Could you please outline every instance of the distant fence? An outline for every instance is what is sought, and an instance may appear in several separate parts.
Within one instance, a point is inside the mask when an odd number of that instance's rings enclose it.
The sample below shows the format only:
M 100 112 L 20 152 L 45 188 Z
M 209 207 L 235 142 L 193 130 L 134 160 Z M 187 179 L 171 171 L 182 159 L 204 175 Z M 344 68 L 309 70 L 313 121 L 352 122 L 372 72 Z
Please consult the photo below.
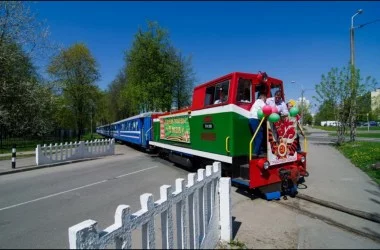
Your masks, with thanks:
M 94 157 L 101 156 L 111 155 L 115 154 L 115 143 L 114 139 L 101 139 L 103 140 L 83 141 L 77 142 L 63 143 L 52 145 L 53 144 L 41 146 L 37 144 L 36 153 L 36 164 L 41 165 L 81 159 Z
M 213 166 L 206 166 L 206 170 L 200 168 L 197 173 L 189 173 L 186 185 L 184 179 L 176 179 L 174 193 L 171 186 L 167 185 L 160 186 L 160 199 L 154 202 L 152 194 L 146 193 L 140 196 L 141 209 L 133 214 L 129 205 L 119 205 L 116 210 L 114 224 L 99 232 L 97 228 L 97 222 L 93 220 L 87 220 L 68 228 L 70 249 L 103 249 L 109 247 L 119 249 L 132 249 L 132 231 L 141 227 L 143 249 L 156 249 L 155 216 L 161 215 L 161 237 L 162 245 L 158 249 L 188 249 L 214 249 L 220 240 L 229 242 L 232 238 L 231 193 L 230 178 L 221 178 L 221 162 L 214 162 Z M 173 219 L 176 223 L 176 233 L 173 228 Z M 176 219 L 171 215 L 175 207 Z M 177 247 L 173 245 L 176 236 Z

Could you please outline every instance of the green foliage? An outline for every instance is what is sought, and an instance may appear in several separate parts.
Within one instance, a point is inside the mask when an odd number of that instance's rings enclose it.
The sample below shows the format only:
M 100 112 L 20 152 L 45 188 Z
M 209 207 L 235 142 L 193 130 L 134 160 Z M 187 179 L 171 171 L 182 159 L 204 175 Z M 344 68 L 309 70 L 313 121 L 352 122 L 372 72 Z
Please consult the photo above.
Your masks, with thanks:
M 190 63 L 190 58 L 185 58 L 174 48 L 169 39 L 168 32 L 162 28 L 155 22 L 148 22 L 148 27 L 146 31 L 139 29 L 136 35 L 131 49 L 126 52 L 124 69 L 110 86 L 109 90 L 111 103 L 116 103 L 116 114 L 112 117 L 123 118 L 127 116 L 149 111 L 170 111 L 174 103 L 177 108 L 181 108 L 190 104 L 191 94 L 194 79 Z
M 0 125 L 9 133 L 15 135 L 29 134 L 32 135 L 42 135 L 51 131 L 53 124 L 51 118 L 53 111 L 53 105 L 51 91 L 47 86 L 42 85 L 30 58 L 25 54 L 20 45 L 13 43 L 3 41 L 0 48 Z
M 337 121 L 340 125 L 336 127 L 338 138 L 338 143 L 344 142 L 345 138 L 344 136 L 348 123 L 350 127 L 350 140 L 353 141 L 356 133 L 356 122 L 358 110 L 358 105 L 357 101 L 358 97 L 362 96 L 366 93 L 366 89 L 370 84 L 371 78 L 367 77 L 364 82 L 360 75 L 360 71 L 351 66 L 340 69 L 336 68 L 332 68 L 326 75 L 322 75 L 321 82 L 315 86 L 317 96 L 312 96 L 315 100 L 324 105 L 316 117 L 316 122 L 322 121 L 324 117 L 331 117 L 331 112 L 333 116 L 333 120 Z M 361 101 L 365 104 L 365 99 Z
M 303 117 L 304 121 L 304 124 L 309 124 L 310 126 L 313 122 L 313 118 L 311 114 L 309 113 L 311 112 L 308 112 L 304 114 L 304 119 Z
M 315 124 L 320 125 L 321 123 L 321 121 L 330 121 L 335 119 L 334 114 L 333 102 L 325 99 L 319 108 L 319 110 L 316 114 L 315 117 Z
M 338 150 L 344 154 L 354 165 L 358 167 L 365 172 L 374 180 L 380 185 L 380 169 L 376 169 L 372 168 L 372 164 L 376 164 L 376 163 L 380 162 L 380 143 L 374 142 L 355 142 L 351 143 L 346 143 L 338 147 Z
M 367 113 L 370 113 L 371 111 L 371 94 L 369 90 L 368 92 L 363 95 L 358 97 L 357 100 L 357 120 L 360 121 L 366 121 L 367 119 Z
M 73 121 L 78 131 L 78 141 L 80 139 L 85 127 L 92 118 L 97 108 L 98 100 L 100 91 L 98 87 L 95 83 L 99 78 L 98 66 L 96 61 L 84 43 L 77 43 L 66 49 L 62 50 L 59 54 L 52 59 L 48 68 L 48 71 L 57 85 L 61 95 L 59 100 L 63 118 L 62 122 Z M 63 126 L 72 126 L 72 124 L 60 124 Z

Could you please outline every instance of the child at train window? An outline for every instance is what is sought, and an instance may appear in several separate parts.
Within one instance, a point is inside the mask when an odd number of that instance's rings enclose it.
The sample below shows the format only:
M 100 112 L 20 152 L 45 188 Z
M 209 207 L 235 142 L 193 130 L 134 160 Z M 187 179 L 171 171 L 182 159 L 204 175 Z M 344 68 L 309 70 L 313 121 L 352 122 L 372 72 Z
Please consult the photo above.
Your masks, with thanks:
M 219 104 L 227 101 L 227 97 L 223 91 L 221 91 L 220 94 L 220 98 L 213 103 L 215 104 Z

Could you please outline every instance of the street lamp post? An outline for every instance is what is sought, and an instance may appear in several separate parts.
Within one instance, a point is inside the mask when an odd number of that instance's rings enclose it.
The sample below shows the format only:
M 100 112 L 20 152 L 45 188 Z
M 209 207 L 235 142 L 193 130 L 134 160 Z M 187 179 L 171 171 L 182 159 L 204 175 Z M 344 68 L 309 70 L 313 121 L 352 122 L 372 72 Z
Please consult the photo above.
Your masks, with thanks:
M 355 61 L 354 52 L 354 29 L 358 27 L 354 27 L 354 17 L 357 15 L 362 13 L 364 11 L 361 9 L 359 9 L 351 18 L 350 36 L 350 56 L 351 54 L 350 61 L 351 65 L 354 66 L 354 59 Z
M 352 102 L 349 115 L 350 119 L 350 139 L 351 141 L 355 141 L 356 133 L 355 129 L 356 115 L 354 110 L 356 106 L 356 90 L 355 75 L 355 66 L 354 45 L 354 28 L 355 30 L 354 24 L 354 20 L 355 16 L 362 13 L 363 11 L 364 10 L 360 9 L 356 11 L 356 13 L 351 17 L 350 38 L 350 54 L 351 74 L 351 88 L 352 94 L 351 98 Z
M 304 90 L 303 85 L 300 85 L 301 89 L 301 124 L 303 127 L 304 123 L 304 115 L 303 117 L 304 111 L 304 94 L 305 88 Z M 295 81 L 291 81 L 291 83 L 295 83 L 299 84 Z

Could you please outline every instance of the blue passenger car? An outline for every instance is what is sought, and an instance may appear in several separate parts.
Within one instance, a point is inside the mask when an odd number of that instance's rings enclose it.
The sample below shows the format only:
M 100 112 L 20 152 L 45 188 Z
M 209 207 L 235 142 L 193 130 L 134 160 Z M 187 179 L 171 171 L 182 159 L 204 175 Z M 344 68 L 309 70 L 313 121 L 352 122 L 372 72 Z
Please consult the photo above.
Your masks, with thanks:
M 111 125 L 109 124 L 105 125 L 103 125 L 96 128 L 96 132 L 101 135 L 106 137 L 108 138 L 113 136 L 110 135 L 110 131 Z
M 128 118 L 115 122 L 111 124 L 112 136 L 114 138 L 117 140 L 134 144 L 145 148 L 149 147 L 149 142 L 152 138 L 152 112 L 147 112 Z

